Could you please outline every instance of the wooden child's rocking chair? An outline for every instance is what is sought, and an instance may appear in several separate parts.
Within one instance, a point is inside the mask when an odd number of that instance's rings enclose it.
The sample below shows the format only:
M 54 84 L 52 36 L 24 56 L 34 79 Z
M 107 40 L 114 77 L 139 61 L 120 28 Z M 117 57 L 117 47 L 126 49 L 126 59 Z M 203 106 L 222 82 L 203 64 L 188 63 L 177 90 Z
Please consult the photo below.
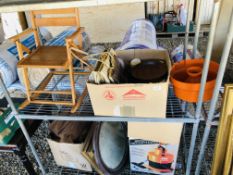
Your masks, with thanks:
M 86 87 L 82 94 L 77 101 L 77 96 L 75 88 L 74 75 L 77 74 L 89 74 L 90 72 L 74 72 L 71 51 L 71 47 L 73 48 L 82 49 L 82 33 L 84 29 L 80 27 L 79 12 L 77 8 L 70 8 L 68 9 L 42 10 L 31 11 L 30 14 L 31 15 L 32 27 L 15 36 L 10 39 L 16 43 L 17 48 L 20 60 L 18 63 L 18 67 L 23 69 L 23 77 L 27 94 L 27 98 L 24 103 L 20 107 L 21 109 L 25 107 L 31 103 L 36 104 L 51 104 L 72 106 L 71 112 L 75 112 L 80 105 L 82 100 L 87 93 Z M 66 38 L 66 46 L 43 46 L 40 40 L 38 31 L 38 27 L 42 26 L 77 26 L 77 30 L 70 36 Z M 31 90 L 28 75 L 28 68 L 44 68 L 64 70 L 65 71 L 50 71 L 50 72 L 35 90 Z M 71 89 L 66 91 L 44 90 L 54 75 L 61 75 L 68 74 L 70 79 L 70 83 Z M 60 94 L 71 95 L 71 101 L 63 101 L 41 100 L 35 99 L 41 94 Z M 21 43 L 19 39 L 28 34 L 33 32 L 34 36 L 36 45 L 36 49 L 32 51 Z M 59 17 L 42 17 L 47 14 L 51 15 L 56 14 L 64 14 L 67 16 Z M 78 45 L 74 44 L 74 39 L 78 39 Z M 84 56 L 80 54 L 80 59 Z M 27 53 L 26 57 L 24 53 Z

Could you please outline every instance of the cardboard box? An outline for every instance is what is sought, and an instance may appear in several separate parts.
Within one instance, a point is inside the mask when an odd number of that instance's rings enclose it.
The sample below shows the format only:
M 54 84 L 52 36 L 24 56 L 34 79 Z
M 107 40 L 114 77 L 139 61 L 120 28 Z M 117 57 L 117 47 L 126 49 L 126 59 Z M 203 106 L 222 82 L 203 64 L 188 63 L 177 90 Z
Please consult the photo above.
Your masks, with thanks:
M 169 80 L 169 73 L 166 82 L 154 83 L 144 83 L 132 84 L 134 83 L 126 84 L 104 84 L 96 85 L 98 84 L 87 83 L 88 90 L 95 115 L 114 116 L 126 116 L 147 117 L 151 117 L 166 118 L 166 110 L 168 90 Z M 166 60 L 169 72 L 170 72 L 171 65 L 170 60 L 168 53 L 164 50 L 140 49 L 134 50 L 128 50 L 116 51 L 118 57 L 127 62 L 128 61 L 134 58 L 149 59 L 153 58 L 158 59 L 164 58 Z
M 183 125 L 182 123 L 128 123 L 129 148 L 130 152 L 130 167 L 132 171 L 151 173 L 154 174 L 173 175 L 176 166 L 176 162 L 178 154 L 179 144 L 182 131 Z M 166 156 L 161 156 L 161 146 L 166 149 Z
M 81 170 L 85 171 L 92 172 L 92 168 L 90 164 L 82 154 L 83 147 L 83 143 L 79 144 L 62 143 L 55 141 L 51 139 L 47 139 L 48 142 L 52 153 L 57 164 L 57 165 L 67 167 Z

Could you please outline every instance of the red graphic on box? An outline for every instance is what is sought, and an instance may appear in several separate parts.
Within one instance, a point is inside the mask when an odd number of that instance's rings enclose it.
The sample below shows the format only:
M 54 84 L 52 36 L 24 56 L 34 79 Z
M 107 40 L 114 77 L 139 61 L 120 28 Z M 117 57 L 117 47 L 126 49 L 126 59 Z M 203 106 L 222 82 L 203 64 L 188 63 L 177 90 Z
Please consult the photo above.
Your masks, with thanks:
M 106 90 L 103 95 L 105 99 L 109 100 L 113 100 L 117 97 L 116 96 L 114 92 L 110 90 Z
M 138 100 L 145 99 L 145 96 L 147 96 L 143 93 L 137 90 L 133 89 L 131 89 L 131 90 L 127 92 L 123 95 L 123 99 L 128 100 Z

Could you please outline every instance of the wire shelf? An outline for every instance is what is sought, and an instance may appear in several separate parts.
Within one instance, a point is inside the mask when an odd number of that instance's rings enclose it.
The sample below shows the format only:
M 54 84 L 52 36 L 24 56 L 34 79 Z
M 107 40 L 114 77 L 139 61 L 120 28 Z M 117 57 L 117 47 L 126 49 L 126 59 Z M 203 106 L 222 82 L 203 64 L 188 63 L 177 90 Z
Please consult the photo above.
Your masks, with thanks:
M 75 113 L 71 113 L 71 107 L 62 105 L 51 105 L 31 104 L 27 106 L 23 109 L 19 110 L 19 118 L 46 119 L 51 119 L 56 116 L 57 117 L 63 117 L 76 118 L 73 120 L 83 120 L 82 116 L 88 119 L 93 120 L 93 118 L 100 120 L 109 120 L 109 117 L 98 116 L 94 116 L 93 110 L 91 104 L 91 100 L 88 94 L 84 99 L 79 109 Z M 191 122 L 192 124 L 195 120 L 185 116 L 185 112 L 181 109 L 181 101 L 174 96 L 172 85 L 169 88 L 167 104 L 166 119 L 161 119 L 162 120 L 174 119 L 178 122 L 182 122 L 184 118 L 188 120 L 185 122 Z M 50 82 L 46 88 L 46 90 L 65 90 L 70 89 L 68 76 L 59 77 L 54 77 Z M 41 100 L 64 101 L 70 101 L 71 97 L 70 95 L 54 94 L 50 95 L 44 94 L 37 97 L 37 99 Z M 76 93 L 81 94 L 85 87 L 87 76 L 82 76 L 78 75 L 80 76 L 75 76 L 76 88 Z M 126 121 L 130 120 L 147 121 L 153 121 L 161 120 L 157 118 L 123 117 L 111 117 L 111 119 L 119 121 L 123 120 Z
M 70 119 L 75 116 L 78 116 L 81 118 L 78 119 L 77 117 L 74 120 L 83 120 L 82 116 L 86 116 L 85 120 L 91 120 L 95 117 L 95 119 L 99 121 L 103 120 L 108 121 L 107 117 L 95 116 L 91 104 L 91 100 L 88 94 L 83 100 L 82 104 L 78 110 L 74 113 L 71 113 L 71 107 L 67 106 L 57 105 L 51 105 L 31 104 L 19 111 L 20 118 L 45 119 L 54 119 L 52 116 L 61 117 L 69 116 Z M 188 109 L 186 113 L 183 106 L 183 102 L 174 95 L 173 88 L 172 86 L 169 87 L 167 104 L 166 119 L 167 122 L 174 121 L 173 118 L 177 122 L 182 122 L 193 123 L 196 121 L 195 119 L 196 103 L 186 103 Z M 55 90 L 57 91 L 64 90 L 62 91 L 70 90 L 70 83 L 68 75 L 54 75 L 50 82 L 46 87 L 45 90 L 51 91 Z M 36 100 L 66 101 L 71 101 L 71 95 L 59 94 L 44 94 L 37 97 Z M 87 80 L 89 75 L 75 75 L 74 79 L 75 81 L 76 92 L 78 95 L 82 93 L 86 85 Z M 116 121 L 130 121 L 128 120 L 135 121 L 154 121 L 163 120 L 165 119 L 152 118 L 136 117 L 138 118 L 133 117 L 127 118 L 128 117 L 121 118 L 123 117 L 110 117 Z M 206 120 L 210 105 L 210 102 L 203 103 L 202 111 L 201 120 Z M 217 120 L 219 115 L 224 88 L 222 87 L 219 94 L 218 104 L 217 104 L 215 117 Z M 212 125 L 217 125 L 219 121 L 214 121 Z
M 66 120 L 83 121 L 81 120 L 90 121 L 138 121 L 159 122 L 157 121 L 168 122 L 176 122 L 195 123 L 196 121 L 195 117 L 196 103 L 187 103 L 188 107 L 187 113 L 183 106 L 183 102 L 174 95 L 173 88 L 172 86 L 169 87 L 167 105 L 166 118 L 156 118 L 134 117 L 119 117 L 111 116 L 111 118 L 108 116 L 94 116 L 94 114 L 89 95 L 84 98 L 82 103 L 79 109 L 75 113 L 71 113 L 71 107 L 62 105 L 51 105 L 31 104 L 19 111 L 19 117 L 23 119 L 29 119 L 62 120 Z M 67 75 L 63 76 L 59 75 L 55 75 L 45 89 L 50 91 L 57 90 L 66 90 L 70 89 L 69 77 Z M 71 101 L 71 95 L 54 94 L 50 95 L 44 94 L 37 97 L 37 100 L 65 101 Z M 88 75 L 75 75 L 76 93 L 81 95 L 86 85 Z M 216 107 L 215 121 L 213 121 L 213 125 L 218 125 L 218 120 L 224 88 L 222 86 L 219 96 L 218 103 Z M 206 120 L 209 109 L 210 104 L 211 103 L 207 102 L 203 104 L 201 118 L 201 120 Z

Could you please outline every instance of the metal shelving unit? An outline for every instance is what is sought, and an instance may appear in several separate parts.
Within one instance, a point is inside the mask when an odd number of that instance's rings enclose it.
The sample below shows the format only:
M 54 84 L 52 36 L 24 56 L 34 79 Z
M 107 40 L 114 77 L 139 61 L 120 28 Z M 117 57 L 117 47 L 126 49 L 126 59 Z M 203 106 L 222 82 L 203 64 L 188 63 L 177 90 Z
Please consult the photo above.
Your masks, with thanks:
M 219 2 L 216 2 L 209 36 L 209 40 L 206 53 L 204 66 L 202 74 L 201 85 L 198 102 L 195 107 L 195 114 L 187 116 L 187 111 L 183 110 L 181 102 L 176 98 L 172 92 L 172 88 L 170 86 L 167 107 L 167 118 L 164 119 L 160 118 L 148 118 L 132 117 L 94 116 L 93 113 L 89 97 L 87 96 L 80 108 L 75 114 L 70 114 L 68 107 L 59 106 L 35 105 L 31 105 L 22 110 L 17 111 L 1 79 L 0 80 L 0 85 L 5 94 L 6 98 L 12 109 L 12 113 L 16 118 L 27 140 L 33 154 L 41 170 L 42 174 L 46 174 L 45 169 L 40 159 L 24 125 L 21 119 L 48 120 L 58 120 L 81 121 L 108 121 L 112 122 L 115 121 L 138 122 L 181 122 L 186 124 L 192 124 L 192 130 L 188 142 L 187 139 L 183 140 L 184 144 L 187 148 L 183 150 L 185 157 L 183 171 L 188 175 L 190 174 L 195 147 L 196 139 L 201 138 L 198 131 L 199 125 L 202 115 L 202 110 L 206 108 L 202 101 L 208 72 L 209 62 L 210 61 L 214 35 L 219 11 Z M 213 96 L 209 109 L 207 123 L 202 143 L 196 170 L 195 174 L 198 175 L 200 172 L 200 166 L 202 161 L 205 148 L 208 139 L 210 127 L 214 114 L 216 104 L 219 97 L 219 91 L 227 61 L 233 36 L 233 21 L 229 30 L 229 38 L 226 42 L 226 45 L 224 50 L 216 83 L 216 87 Z M 12 9 L 18 11 L 28 9 L 26 10 L 35 9 L 48 8 L 51 6 L 45 6 L 46 3 L 51 3 L 51 1 L 42 1 L 46 2 L 37 8 L 34 2 L 30 4 L 29 1 L 25 0 L 17 3 L 19 4 L 5 4 L 5 9 L 2 5 L 0 11 L 12 11 Z M 196 52 L 200 27 L 199 16 L 197 23 L 196 33 L 194 41 L 195 42 L 194 53 Z M 86 3 L 90 1 L 66 1 L 69 7 L 74 2 L 75 6 L 79 6 L 81 2 Z M 189 31 L 187 26 L 185 37 L 185 54 L 187 49 Z M 70 97 L 63 97 L 39 96 L 39 98 L 51 98 L 56 99 L 60 98 L 65 99 Z M 58 8 L 63 4 L 58 1 L 54 1 L 53 8 Z M 126 170 L 126 174 L 134 174 L 131 172 Z M 76 92 L 80 92 L 83 88 L 79 88 Z M 191 2 L 189 2 L 189 7 L 191 6 Z M 2 1 L 3 5 L 6 1 Z M 187 18 L 187 23 L 190 21 Z M 101 0 L 97 0 L 99 3 Z M 92 2 L 97 2 L 93 0 Z M 122 1 L 123 3 L 127 1 Z
M 81 121 L 116 121 L 139 122 L 183 122 L 187 124 L 192 125 L 198 121 L 191 115 L 187 116 L 185 111 L 182 108 L 182 101 L 175 97 L 172 86 L 170 86 L 168 98 L 167 103 L 167 108 L 166 119 L 162 118 L 146 118 L 124 117 L 102 116 L 94 116 L 89 96 L 85 97 L 82 104 L 78 110 L 74 114 L 70 115 L 70 107 L 58 105 L 54 106 L 48 105 L 42 105 L 32 104 L 21 110 L 17 111 L 16 117 L 20 122 L 22 119 L 45 120 L 58 120 Z M 177 162 L 181 167 L 176 170 L 176 174 L 184 174 L 188 159 L 189 155 L 188 153 L 190 145 L 193 141 L 191 135 L 190 129 L 184 127 L 184 134 L 182 139 Z M 83 172 L 62 167 L 57 168 L 53 171 L 51 167 L 54 167 L 54 163 L 50 163 L 45 165 L 45 167 L 41 165 L 40 169 L 48 170 L 48 174 L 58 173 L 63 174 L 82 174 Z M 61 99 L 66 100 L 70 98 L 69 96 L 65 95 L 59 95 L 59 97 L 53 98 L 52 96 L 44 95 L 37 97 L 41 99 L 45 99 L 61 100 Z M 128 165 L 122 174 L 130 174 L 134 175 L 139 173 L 130 172 Z M 80 94 L 84 87 L 79 86 L 76 90 Z M 36 151 L 33 154 L 37 156 L 37 160 L 40 160 L 40 157 Z M 48 87 L 49 89 L 53 88 L 55 89 L 57 85 L 52 88 L 49 84 Z M 58 81 L 63 81 L 61 80 L 69 77 L 63 77 Z M 86 84 L 80 82 L 80 79 L 75 79 L 79 81 L 79 84 Z M 186 133 L 185 130 L 189 130 L 189 134 Z M 28 138 L 29 142 L 32 143 L 30 138 Z M 84 76 L 81 81 L 85 81 Z M 23 130 L 24 125 L 21 125 Z M 23 132 L 26 134 L 26 130 Z M 205 171 L 208 172 L 207 168 Z M 89 173 L 92 174 L 97 174 L 95 173 Z

